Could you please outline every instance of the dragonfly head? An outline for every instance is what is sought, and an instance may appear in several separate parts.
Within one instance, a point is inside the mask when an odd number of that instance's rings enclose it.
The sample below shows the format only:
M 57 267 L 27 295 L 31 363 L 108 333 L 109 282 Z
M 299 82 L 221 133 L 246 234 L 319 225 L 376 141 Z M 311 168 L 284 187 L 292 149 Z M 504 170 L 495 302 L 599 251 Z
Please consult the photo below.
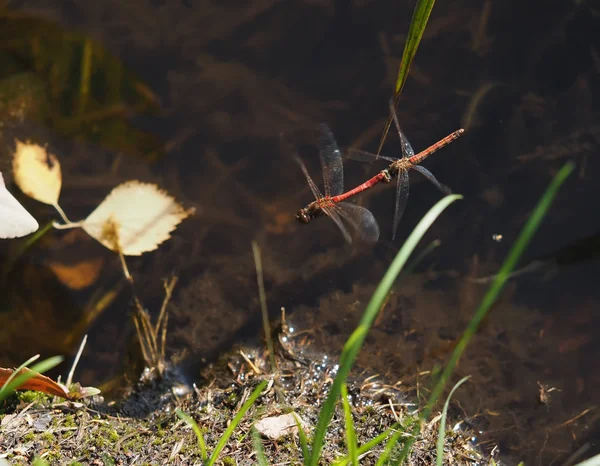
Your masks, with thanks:
M 308 224 L 311 220 L 312 217 L 306 208 L 302 208 L 297 211 L 296 216 L 296 220 L 301 223 Z

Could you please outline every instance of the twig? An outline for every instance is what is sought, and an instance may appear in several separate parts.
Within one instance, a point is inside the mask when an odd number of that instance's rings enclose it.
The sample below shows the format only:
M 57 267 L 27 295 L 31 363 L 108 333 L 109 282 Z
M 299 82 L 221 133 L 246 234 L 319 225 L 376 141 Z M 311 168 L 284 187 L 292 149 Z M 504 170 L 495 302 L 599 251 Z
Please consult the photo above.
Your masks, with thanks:
M 85 334 L 83 338 L 79 348 L 72 365 L 67 378 L 66 385 L 67 390 L 68 390 L 72 383 L 75 370 L 79 361 L 83 351 L 87 342 L 87 334 Z

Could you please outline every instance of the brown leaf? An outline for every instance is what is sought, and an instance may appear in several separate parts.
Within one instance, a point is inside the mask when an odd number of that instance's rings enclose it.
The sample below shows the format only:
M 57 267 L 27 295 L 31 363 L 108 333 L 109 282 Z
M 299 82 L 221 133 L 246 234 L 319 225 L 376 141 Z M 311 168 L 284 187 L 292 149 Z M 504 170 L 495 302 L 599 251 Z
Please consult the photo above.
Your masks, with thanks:
M 97 279 L 104 263 L 104 258 L 100 257 L 98 258 L 82 261 L 72 265 L 68 265 L 58 262 L 49 262 L 48 266 L 54 273 L 60 282 L 66 286 L 74 290 L 79 290 L 87 287 L 93 284 Z
M 69 399 L 69 392 L 62 385 L 43 375 L 23 367 L 17 376 L 24 373 L 35 374 L 23 384 L 16 390 L 32 390 L 42 392 L 51 395 Z M 15 369 L 0 368 L 0 386 L 4 385 L 8 379 L 15 371 Z

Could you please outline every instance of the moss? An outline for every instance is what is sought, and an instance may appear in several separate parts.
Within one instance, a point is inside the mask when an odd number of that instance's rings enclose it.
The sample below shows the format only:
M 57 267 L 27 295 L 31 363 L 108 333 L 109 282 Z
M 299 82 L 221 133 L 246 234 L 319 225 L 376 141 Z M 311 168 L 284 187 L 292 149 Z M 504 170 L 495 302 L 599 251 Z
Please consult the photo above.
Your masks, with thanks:
M 71 428 L 73 427 L 77 427 L 77 422 L 76 424 L 75 418 L 72 414 L 68 414 L 63 420 L 62 425 L 65 427 Z
M 74 461 L 70 463 L 69 462 L 68 466 L 84 466 L 83 463 L 81 463 L 77 461 Z
M 16 392 L 16 396 L 19 401 L 26 404 L 35 403 L 36 405 L 40 404 L 44 404 L 49 402 L 51 398 L 50 396 L 45 394 L 45 393 L 27 390 L 23 391 Z
M 41 439 L 45 442 L 52 444 L 55 442 L 55 437 L 53 433 L 51 432 L 43 432 L 40 436 Z
M 227 456 L 229 457 L 223 457 L 222 461 L 225 466 L 236 466 L 236 460 L 232 457 Z
M 29 432 L 23 436 L 22 439 L 23 442 L 27 442 L 32 441 L 36 438 L 36 434 L 33 432 Z

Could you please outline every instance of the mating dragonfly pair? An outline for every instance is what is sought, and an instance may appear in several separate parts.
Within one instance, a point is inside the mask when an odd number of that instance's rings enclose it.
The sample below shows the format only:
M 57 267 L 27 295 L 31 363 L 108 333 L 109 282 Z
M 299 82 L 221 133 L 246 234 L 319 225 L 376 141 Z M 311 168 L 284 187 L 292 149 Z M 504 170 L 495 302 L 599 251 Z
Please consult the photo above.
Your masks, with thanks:
M 313 181 L 298 154 L 282 136 L 282 143 L 301 168 L 316 200 L 296 212 L 296 219 L 301 223 L 308 223 L 313 219 L 325 214 L 333 220 L 341 231 L 346 241 L 350 243 L 354 240 L 370 243 L 376 242 L 379 237 L 379 227 L 372 213 L 364 207 L 345 201 L 351 197 L 380 183 L 389 183 L 397 177 L 396 202 L 393 223 L 393 239 L 407 203 L 409 191 L 409 182 L 408 171 L 412 169 L 422 174 L 444 194 L 451 194 L 450 188 L 438 182 L 430 171 L 419 165 L 428 156 L 457 139 L 464 133 L 464 129 L 457 130 L 426 149 L 416 154 L 400 128 L 393 101 L 390 100 L 390 109 L 393 120 L 400 138 L 402 150 L 402 158 L 387 157 L 355 149 L 349 149 L 348 157 L 355 160 L 370 161 L 381 159 L 392 162 L 388 167 L 354 189 L 344 192 L 342 154 L 329 127 L 324 124 L 320 125 L 319 153 L 322 167 L 325 192 L 323 196 Z

